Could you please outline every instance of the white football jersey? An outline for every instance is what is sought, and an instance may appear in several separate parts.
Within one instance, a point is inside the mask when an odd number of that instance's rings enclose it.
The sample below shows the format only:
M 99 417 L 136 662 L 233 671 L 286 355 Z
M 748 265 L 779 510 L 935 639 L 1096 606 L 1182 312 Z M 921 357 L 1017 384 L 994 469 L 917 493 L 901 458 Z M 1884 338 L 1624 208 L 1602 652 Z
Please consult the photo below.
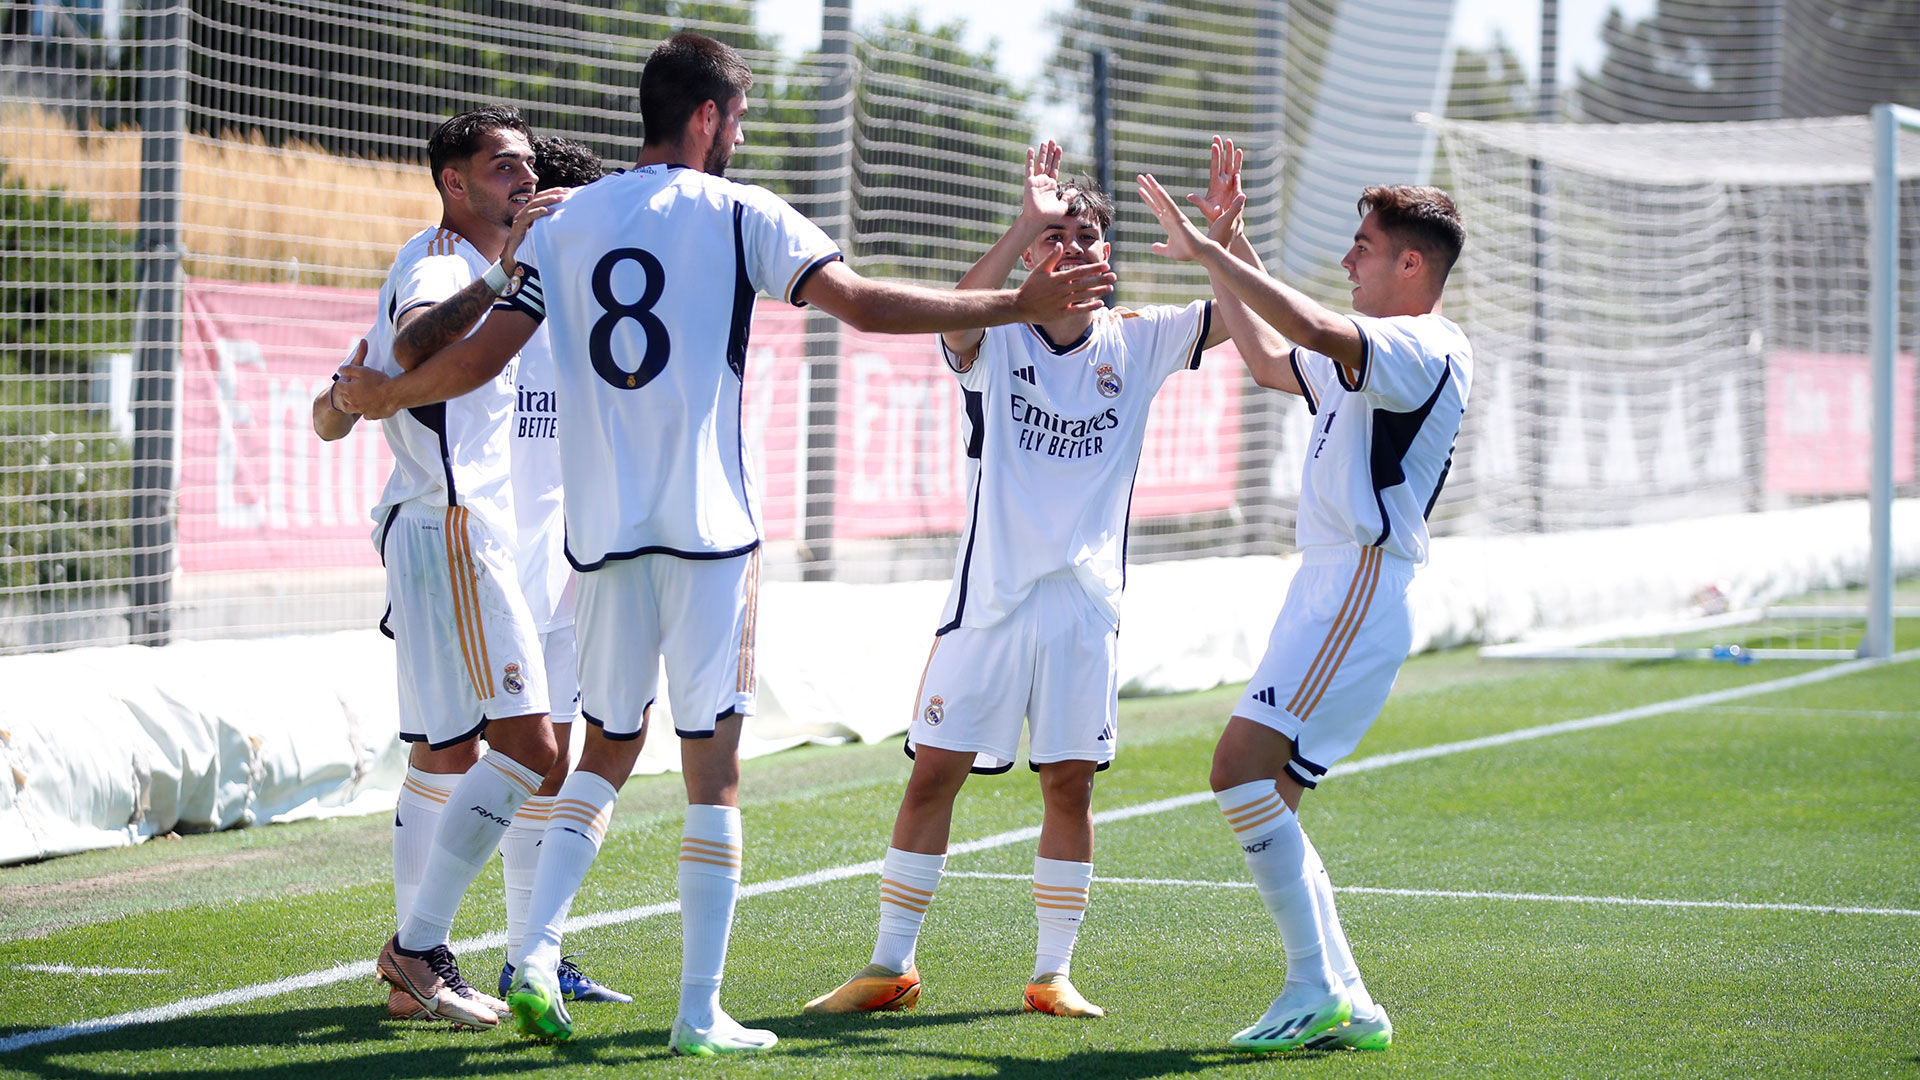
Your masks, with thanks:
M 394 467 L 374 512 L 374 543 L 378 548 L 394 508 L 413 499 L 435 506 L 462 506 L 504 536 L 513 536 L 514 522 L 509 474 L 510 430 L 514 401 L 514 364 L 510 363 L 495 380 L 453 400 L 404 410 L 383 421 L 381 427 L 394 456 Z M 446 299 L 483 274 L 492 262 L 458 234 L 436 226 L 418 232 L 401 248 L 379 294 L 377 315 L 367 337 L 367 366 L 393 377 L 403 370 L 392 355 L 397 322 L 407 311 Z
M 1022 324 L 988 327 L 973 365 L 957 375 L 964 395 L 968 498 L 967 523 L 961 537 L 953 583 L 938 631 L 994 625 L 1019 605 L 1040 578 L 1068 568 L 1111 624 L 1117 627 L 1130 501 L 1152 401 L 1171 372 L 1198 368 L 1212 318 L 1212 300 L 1198 300 L 1185 306 L 1101 309 L 1081 339 L 1056 345 L 1037 326 Z M 941 344 L 950 367 L 957 362 Z
M 573 624 L 573 573 L 564 556 L 563 490 L 558 439 L 557 394 L 547 327 L 540 326 L 519 353 L 512 446 L 511 478 L 517 527 L 516 561 L 522 586 L 538 632 L 544 633 Z
M 754 297 L 760 291 L 797 304 L 796 294 L 813 270 L 841 256 L 827 235 L 773 193 L 683 167 L 655 165 L 607 177 L 579 190 L 531 229 L 518 254 L 520 284 L 501 304 L 546 321 L 555 362 L 568 558 L 580 571 L 649 552 L 717 559 L 750 551 L 761 541 L 758 508 L 740 425 L 742 383 Z
M 1296 542 L 1300 548 L 1342 545 L 1372 546 L 1422 565 L 1427 558 L 1429 542 L 1426 520 L 1445 482 L 1472 381 L 1473 365 L 1471 347 L 1457 324 L 1437 314 L 1382 318 L 1352 317 L 1363 338 L 1365 355 L 1357 382 L 1329 357 L 1297 347 L 1289 360 L 1316 421 L 1308 447 L 1296 524 Z

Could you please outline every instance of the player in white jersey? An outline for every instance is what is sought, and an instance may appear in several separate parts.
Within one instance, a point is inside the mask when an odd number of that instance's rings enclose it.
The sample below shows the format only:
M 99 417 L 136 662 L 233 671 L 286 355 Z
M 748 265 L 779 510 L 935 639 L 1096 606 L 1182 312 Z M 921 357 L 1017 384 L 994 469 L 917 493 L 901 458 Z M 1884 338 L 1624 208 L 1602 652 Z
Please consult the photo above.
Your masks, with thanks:
M 1085 999 L 1067 977 L 1092 878 L 1091 796 L 1095 773 L 1112 762 L 1118 741 L 1116 651 L 1128 511 L 1152 400 L 1172 372 L 1198 368 L 1202 350 L 1227 339 L 1208 302 L 1070 312 L 1050 322 L 944 334 L 942 354 L 959 379 L 964 405 L 969 507 L 953 580 L 914 708 L 906 750 L 915 760 L 881 868 L 878 936 L 869 964 L 843 985 L 805 1004 L 811 1014 L 911 1009 L 922 994 L 915 952 L 927 908 L 943 874 L 955 800 L 970 772 L 1001 772 L 1013 766 L 1024 720 L 1030 731 L 1029 765 L 1039 776 L 1044 813 L 1032 880 L 1039 941 L 1023 1007 L 1052 1015 L 1099 1018 L 1105 1011 Z M 1054 248 L 1062 249 L 1061 265 L 1106 261 L 1114 209 L 1109 198 L 1086 181 L 1059 181 L 1060 147 L 1050 142 L 1029 153 L 1022 210 L 1004 236 L 960 279 L 960 288 L 1000 287 L 1019 261 L 1031 270 Z
M 1406 593 L 1415 569 L 1427 556 L 1426 518 L 1446 478 L 1473 376 L 1472 350 L 1458 327 L 1438 313 L 1446 277 L 1464 245 L 1465 233 L 1453 202 L 1437 187 L 1368 186 L 1358 200 L 1362 220 L 1342 265 L 1352 282 L 1354 316 L 1341 315 L 1266 275 L 1241 232 L 1240 156 L 1231 143 L 1215 139 L 1209 192 L 1195 200 L 1212 223 L 1207 235 L 1200 234 L 1152 176 L 1139 177 L 1141 195 L 1168 234 L 1155 251 L 1206 266 L 1223 314 L 1261 384 L 1303 396 L 1316 421 L 1305 463 L 1296 530 L 1302 556 L 1264 656 L 1216 747 L 1210 783 L 1281 935 L 1287 960 L 1284 988 L 1260 1020 L 1231 1037 L 1231 1045 L 1247 1050 L 1386 1049 L 1392 1041 L 1392 1023 L 1365 986 L 1339 923 L 1325 866 L 1301 828 L 1297 814 L 1302 794 L 1354 749 L 1383 706 L 1413 638 Z M 1262 349 L 1243 333 L 1264 323 L 1298 344 L 1286 354 Z
M 618 790 L 637 759 L 657 682 L 657 659 L 665 661 L 689 802 L 679 865 L 683 942 L 681 1001 L 668 1038 L 675 1052 L 701 1055 L 762 1050 L 777 1042 L 772 1032 L 743 1028 L 720 1008 L 718 994 L 742 867 L 737 748 L 742 720 L 754 711 L 753 606 L 757 595 L 759 523 L 738 420 L 752 306 L 757 291 L 819 308 L 863 330 L 903 333 L 1046 319 L 1071 308 L 1097 306 L 1111 279 L 1101 263 L 1057 271 L 1051 261 L 1020 290 L 953 292 L 868 280 L 848 269 L 827 236 L 772 193 L 721 178 L 740 137 L 751 73 L 731 47 L 685 32 L 657 47 L 642 73 L 640 95 L 646 142 L 634 170 L 596 183 L 555 208 L 503 252 L 499 268 L 512 274 L 508 297 L 474 333 L 433 359 L 479 378 L 499 369 L 545 321 L 556 363 L 568 558 L 581 574 L 577 622 L 583 716 L 589 723 L 580 765 L 562 787 L 543 845 L 529 922 L 535 926 L 508 997 L 522 1033 L 564 1040 L 573 1033 L 556 981 L 558 929 L 599 846 Z
M 514 396 L 511 364 L 464 394 L 389 417 L 382 426 L 395 455 L 395 467 L 375 512 L 374 541 L 386 566 L 388 610 L 381 627 L 396 640 L 402 737 L 414 745 L 394 828 L 397 932 L 380 952 L 376 970 L 390 984 L 389 1013 L 399 1017 L 428 1016 L 474 1026 L 496 1025 L 507 1006 L 464 983 L 447 943 L 454 911 L 522 803 L 535 792 L 556 754 L 540 645 L 518 580 L 508 457 Z M 466 285 L 485 274 L 535 185 L 527 126 L 512 109 L 496 105 L 454 117 L 437 128 L 427 150 L 444 210 L 440 226 L 422 231 L 403 247 L 381 291 L 376 319 L 362 347 L 368 368 L 395 375 L 417 362 L 420 347 L 436 348 L 464 332 L 478 315 L 462 315 L 458 298 Z M 336 383 L 314 405 L 315 428 L 324 439 L 345 436 L 358 412 L 351 383 Z M 484 735 L 493 752 L 480 759 L 476 740 Z

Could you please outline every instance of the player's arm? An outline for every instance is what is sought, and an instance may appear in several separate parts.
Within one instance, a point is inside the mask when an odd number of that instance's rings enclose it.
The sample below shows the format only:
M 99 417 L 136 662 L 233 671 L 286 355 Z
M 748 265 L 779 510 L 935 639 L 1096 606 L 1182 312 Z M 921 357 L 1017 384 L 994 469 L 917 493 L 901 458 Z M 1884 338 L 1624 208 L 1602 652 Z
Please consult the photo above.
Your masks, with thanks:
M 1038 148 L 1029 148 L 1022 209 L 1004 235 L 964 274 L 956 285 L 957 289 L 1001 289 L 1018 264 L 1022 253 L 1067 211 L 1067 202 L 1059 194 L 1057 176 L 1063 150 L 1050 139 Z M 984 329 L 974 328 L 943 334 L 943 341 L 962 372 L 970 367 L 984 338 Z
M 312 426 L 317 436 L 324 441 L 335 441 L 345 437 L 357 423 L 360 414 L 342 408 L 336 398 L 340 378 L 336 375 L 323 392 L 316 396 L 312 406 Z M 348 363 L 359 364 L 364 360 L 367 349 L 366 341 L 362 337 Z
M 550 189 L 534 196 L 517 214 L 498 262 L 483 276 L 471 282 L 450 297 L 433 304 L 418 306 L 402 314 L 397 322 L 393 351 L 395 362 L 408 371 L 466 335 L 486 315 L 499 295 L 505 290 L 517 265 L 514 255 L 528 228 L 570 193 L 570 189 Z
M 1230 253 L 1225 247 L 1197 231 L 1154 177 L 1143 173 L 1137 177 L 1141 196 L 1167 233 L 1168 241 L 1152 245 L 1155 253 L 1180 261 L 1195 261 L 1204 266 L 1217 289 L 1240 299 L 1256 316 L 1290 340 L 1332 359 L 1358 379 L 1362 372 L 1365 345 L 1357 326 L 1350 320 Z M 1236 202 L 1244 206 L 1244 194 Z
M 1057 246 L 1017 289 L 938 289 L 863 277 L 840 261 L 828 262 L 804 281 L 795 299 L 814 306 L 862 332 L 902 334 L 956 331 L 1017 322 L 1047 322 L 1074 311 L 1090 310 L 1102 306 L 1102 297 L 1111 292 L 1114 277 L 1105 262 L 1058 269 L 1061 250 Z
M 1251 312 L 1231 289 L 1223 287 L 1210 270 L 1219 318 L 1214 322 L 1204 347 L 1211 348 L 1229 335 L 1257 385 L 1296 394 L 1305 394 L 1290 360 L 1290 345 L 1278 332 Z M 1243 154 L 1231 140 L 1216 136 L 1212 139 L 1208 188 L 1204 194 L 1187 196 L 1210 222 L 1208 236 L 1240 260 L 1265 275 L 1263 263 L 1245 236 L 1241 179 Z
M 404 409 L 450 400 L 477 389 L 496 377 L 531 337 L 539 322 L 518 309 L 496 309 L 474 332 L 453 342 L 410 370 L 391 377 L 355 362 L 340 367 L 335 395 L 344 407 L 373 419 L 384 419 Z

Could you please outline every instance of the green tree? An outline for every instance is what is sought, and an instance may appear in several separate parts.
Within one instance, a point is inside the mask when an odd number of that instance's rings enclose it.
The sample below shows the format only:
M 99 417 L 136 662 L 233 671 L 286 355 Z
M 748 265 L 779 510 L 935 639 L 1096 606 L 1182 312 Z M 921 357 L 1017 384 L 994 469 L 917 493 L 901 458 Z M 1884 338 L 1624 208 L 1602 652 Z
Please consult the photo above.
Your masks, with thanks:
M 1660 0 L 1651 16 L 1634 22 L 1613 11 L 1602 31 L 1607 50 L 1598 72 L 1580 75 L 1578 107 L 1585 117 L 1604 122 L 1738 120 L 1862 113 L 1879 100 L 1920 106 L 1920 8 L 1910 0 Z
M 1485 51 L 1469 48 L 1456 50 L 1446 112 L 1448 118 L 1483 121 L 1523 121 L 1533 119 L 1537 100 L 1536 88 L 1514 50 L 1502 34 L 1497 33 L 1492 46 Z
M 93 369 L 104 350 L 129 340 L 137 292 L 131 238 L 109 223 L 96 222 L 87 203 L 58 194 L 32 195 L 0 171 L 0 589 L 39 589 L 32 601 L 45 607 L 71 606 L 73 589 L 124 575 L 129 537 L 128 449 L 105 429 L 100 412 L 89 403 Z

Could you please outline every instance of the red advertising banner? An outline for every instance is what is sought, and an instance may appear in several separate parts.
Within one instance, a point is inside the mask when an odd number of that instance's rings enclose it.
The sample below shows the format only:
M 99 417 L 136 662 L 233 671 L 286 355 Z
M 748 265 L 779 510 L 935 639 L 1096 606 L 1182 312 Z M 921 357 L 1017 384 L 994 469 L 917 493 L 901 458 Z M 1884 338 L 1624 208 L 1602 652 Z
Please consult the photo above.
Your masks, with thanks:
M 1862 494 L 1868 492 L 1870 467 L 1871 368 L 1867 356 L 1780 352 L 1768 356 L 1765 489 L 1772 494 L 1824 496 Z M 1898 484 L 1910 483 L 1915 477 L 1915 356 L 1899 355 L 1894 364 L 1893 481 Z
M 185 289 L 180 406 L 178 564 L 183 573 L 378 566 L 378 558 L 368 539 L 372 526 L 369 514 L 390 469 L 391 457 L 375 424 L 362 424 L 344 440 L 324 444 L 311 431 L 311 402 L 373 319 L 376 297 L 373 291 L 297 285 L 244 284 L 191 280 Z
M 373 318 L 375 292 L 305 286 L 190 281 L 187 287 L 180 412 L 179 567 L 187 573 L 377 566 L 369 516 L 392 459 L 376 425 L 362 424 L 344 440 L 323 444 L 310 431 L 310 403 Z M 842 331 L 839 370 L 835 534 L 849 539 L 959 532 L 965 507 L 961 395 L 931 336 L 893 337 Z M 1228 346 L 1212 351 L 1199 371 L 1174 374 L 1157 399 L 1132 503 L 1139 517 L 1225 510 L 1233 502 L 1243 368 Z M 807 457 L 806 406 L 815 369 L 806 361 L 804 310 L 765 300 L 756 309 L 743 405 L 743 434 L 756 469 L 765 535 L 773 541 L 799 537 Z

